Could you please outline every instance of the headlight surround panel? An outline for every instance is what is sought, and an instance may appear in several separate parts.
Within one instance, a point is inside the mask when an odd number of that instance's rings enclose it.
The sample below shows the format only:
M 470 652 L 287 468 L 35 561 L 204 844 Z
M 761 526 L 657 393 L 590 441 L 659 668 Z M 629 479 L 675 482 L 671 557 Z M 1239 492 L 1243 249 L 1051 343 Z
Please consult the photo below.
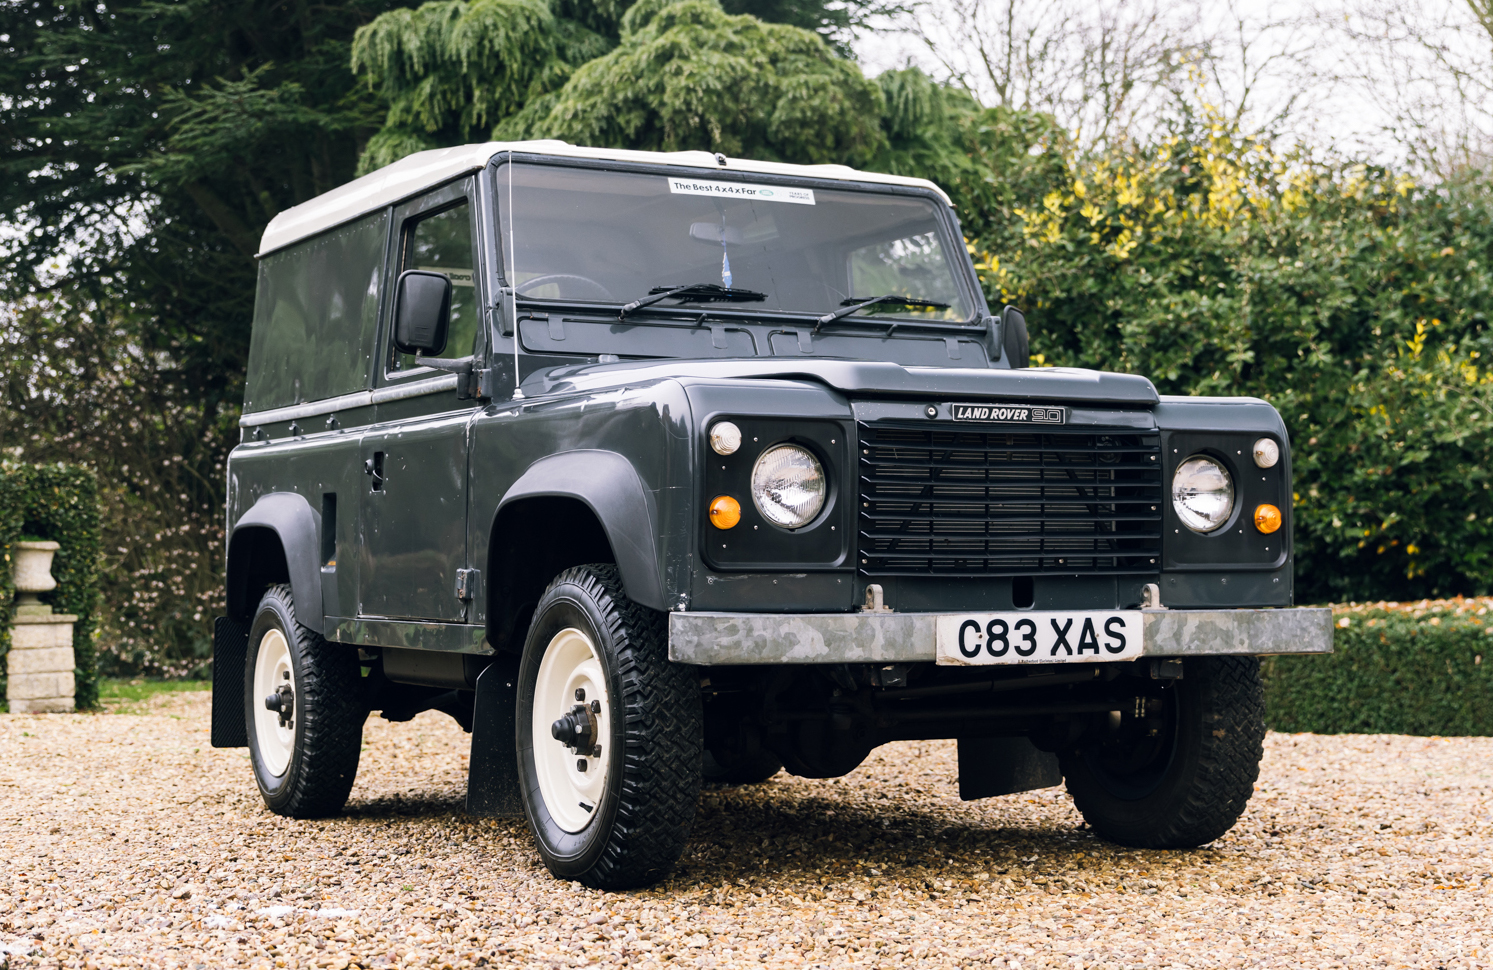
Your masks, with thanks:
M 840 493 L 856 484 L 843 470 L 852 466 L 853 431 L 839 421 L 713 414 L 700 432 L 702 471 L 697 530 L 705 563 L 717 570 L 780 571 L 848 567 L 853 524 L 854 500 L 841 501 Z M 817 511 L 800 527 L 787 527 L 765 514 L 753 487 L 753 473 L 762 457 L 775 448 L 786 445 L 801 449 L 812 456 L 822 470 L 823 500 Z M 725 493 L 741 503 L 741 521 L 726 532 L 710 526 L 706 513 L 710 499 Z M 742 444 L 735 453 L 722 457 L 708 446 L 709 428 L 726 419 L 741 429 Z
M 1273 570 L 1285 565 L 1290 551 L 1291 507 L 1289 450 L 1286 441 L 1270 431 L 1232 431 L 1222 432 L 1163 432 L 1164 480 L 1168 483 L 1163 522 L 1163 564 L 1165 569 L 1232 570 Z M 1201 457 L 1215 462 L 1225 471 L 1233 485 L 1233 503 L 1225 523 L 1211 530 L 1197 531 L 1180 515 L 1170 494 L 1178 469 L 1190 460 Z M 1253 510 L 1262 503 L 1280 507 L 1285 524 L 1274 534 L 1261 534 L 1252 523 Z M 1260 469 L 1253 460 L 1254 443 L 1264 436 L 1276 439 L 1282 457 L 1273 467 Z

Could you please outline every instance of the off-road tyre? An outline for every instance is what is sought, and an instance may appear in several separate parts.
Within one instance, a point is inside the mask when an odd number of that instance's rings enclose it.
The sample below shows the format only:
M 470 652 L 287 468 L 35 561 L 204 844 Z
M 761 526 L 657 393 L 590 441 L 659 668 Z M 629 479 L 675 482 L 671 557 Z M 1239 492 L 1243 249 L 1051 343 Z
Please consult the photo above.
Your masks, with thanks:
M 1144 769 L 1118 775 L 1107 770 L 1104 751 L 1097 745 L 1058 753 L 1067 789 L 1085 820 L 1101 838 L 1135 848 L 1184 849 L 1208 844 L 1226 833 L 1243 813 L 1258 777 L 1265 733 L 1263 692 L 1257 658 L 1228 656 L 1187 658 L 1183 678 L 1168 689 L 1170 743 L 1158 748 L 1158 754 Z
M 693 824 L 702 780 L 703 715 L 697 676 L 692 668 L 668 660 L 665 615 L 628 600 L 615 565 L 595 564 L 569 568 L 551 583 L 536 605 L 520 662 L 516 714 L 518 768 L 526 817 L 544 862 L 553 875 L 601 890 L 620 890 L 647 886 L 666 876 L 681 855 Z M 604 684 L 607 704 L 597 722 L 598 741 L 622 757 L 607 757 L 596 801 L 583 821 L 563 828 L 565 805 L 551 811 L 542 792 L 536 759 L 555 756 L 548 744 L 569 752 L 542 723 L 536 736 L 536 688 L 546 652 L 576 629 L 590 639 Z M 546 720 L 547 701 L 540 697 L 540 720 Z
M 341 812 L 356 778 L 362 744 L 362 731 L 368 712 L 355 648 L 330 642 L 298 622 L 291 590 L 287 585 L 270 586 L 261 599 L 251 627 L 245 665 L 245 720 L 254 775 L 267 808 L 279 815 L 301 819 L 331 816 Z M 259 714 L 264 713 L 264 698 L 255 681 L 260 649 L 275 632 L 284 638 L 288 649 L 294 701 L 293 742 L 287 766 L 278 775 L 271 769 L 261 748 Z

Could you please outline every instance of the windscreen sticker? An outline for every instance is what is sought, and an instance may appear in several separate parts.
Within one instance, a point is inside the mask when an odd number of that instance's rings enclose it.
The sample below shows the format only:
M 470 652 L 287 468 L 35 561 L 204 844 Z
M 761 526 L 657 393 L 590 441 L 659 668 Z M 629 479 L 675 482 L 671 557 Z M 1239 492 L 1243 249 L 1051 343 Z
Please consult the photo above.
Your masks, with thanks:
M 672 177 L 667 178 L 671 193 L 720 197 L 742 198 L 807 205 L 815 205 L 814 191 L 807 189 L 734 182 L 721 182 Z
M 470 269 L 439 266 L 418 266 L 417 269 L 422 271 L 439 273 L 447 276 L 454 286 L 463 286 L 470 287 L 474 286 L 474 271 Z

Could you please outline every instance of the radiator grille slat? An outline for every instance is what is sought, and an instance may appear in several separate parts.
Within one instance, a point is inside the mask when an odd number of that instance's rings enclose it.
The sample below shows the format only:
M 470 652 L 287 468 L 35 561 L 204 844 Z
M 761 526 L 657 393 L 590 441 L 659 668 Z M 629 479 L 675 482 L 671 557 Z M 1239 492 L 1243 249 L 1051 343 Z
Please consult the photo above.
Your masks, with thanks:
M 1162 484 L 1159 435 L 1142 433 L 972 429 L 874 422 L 859 424 L 859 565 L 866 575 L 990 576 L 1047 573 L 1090 574 L 1155 573 L 1160 557 Z

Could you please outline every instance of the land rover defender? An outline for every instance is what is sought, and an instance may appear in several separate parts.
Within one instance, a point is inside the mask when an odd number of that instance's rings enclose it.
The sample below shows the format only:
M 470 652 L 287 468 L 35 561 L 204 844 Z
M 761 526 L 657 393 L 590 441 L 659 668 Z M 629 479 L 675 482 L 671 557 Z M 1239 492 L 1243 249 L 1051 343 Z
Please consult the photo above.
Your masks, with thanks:
M 878 745 L 901 739 L 957 739 L 960 795 L 975 799 L 1063 784 L 1098 835 L 1132 847 L 1192 847 L 1218 838 L 1236 822 L 1252 792 L 1265 735 L 1258 656 L 1330 650 L 1328 611 L 1292 608 L 1290 447 L 1280 415 L 1260 399 L 1162 397 L 1144 376 L 1030 365 L 1023 313 L 987 304 L 948 197 L 929 182 L 842 168 L 587 148 L 546 140 L 421 152 L 276 216 L 263 236 L 240 441 L 228 460 L 226 611 L 214 630 L 213 744 L 246 747 L 266 806 L 294 818 L 337 814 L 350 794 L 369 712 L 397 721 L 439 709 L 471 732 L 469 812 L 524 815 L 553 874 L 604 889 L 643 885 L 664 875 L 684 848 L 702 783 L 756 784 L 782 770 L 816 779 L 848 774 Z

